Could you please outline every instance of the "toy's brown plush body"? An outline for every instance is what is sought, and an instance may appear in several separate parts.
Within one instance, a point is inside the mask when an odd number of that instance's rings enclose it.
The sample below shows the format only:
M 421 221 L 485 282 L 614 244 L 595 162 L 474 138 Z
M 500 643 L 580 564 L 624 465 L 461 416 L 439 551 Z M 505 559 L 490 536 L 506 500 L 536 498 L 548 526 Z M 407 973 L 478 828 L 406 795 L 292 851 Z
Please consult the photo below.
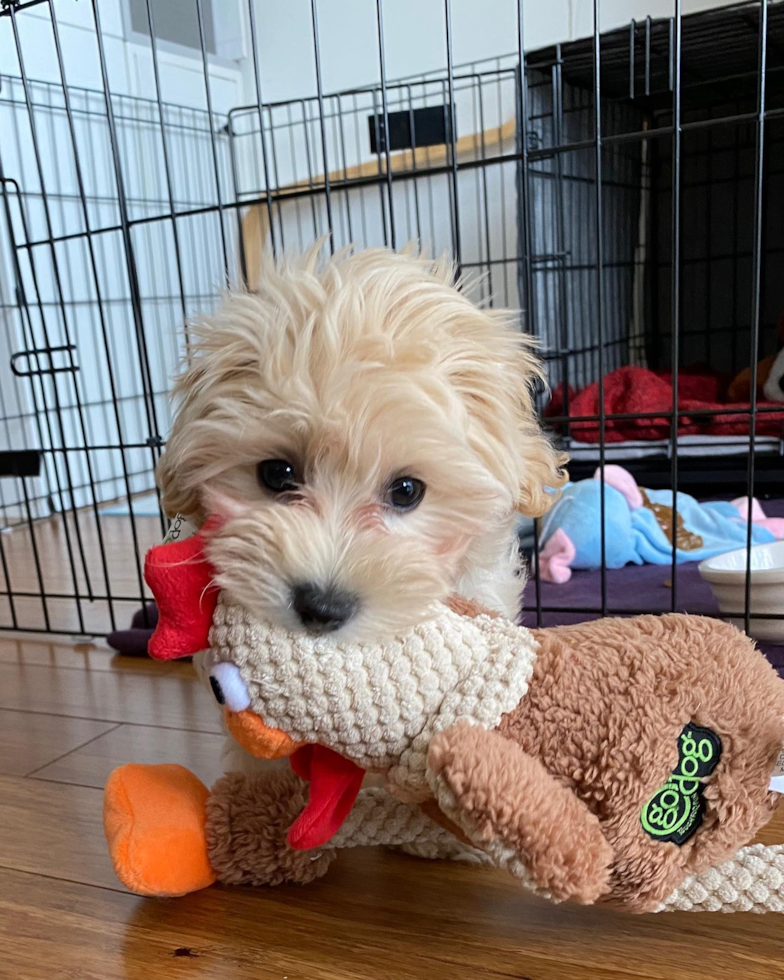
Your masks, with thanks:
M 490 830 L 526 857 L 533 878 L 557 898 L 606 901 L 633 911 L 655 910 L 684 877 L 728 858 L 766 823 L 781 797 L 766 788 L 784 738 L 784 684 L 747 638 L 730 626 L 707 618 L 671 615 L 608 620 L 534 632 L 540 645 L 529 690 L 518 709 L 505 716 L 496 734 L 460 727 L 433 738 L 428 764 L 459 801 L 462 822 Z M 683 845 L 652 838 L 642 827 L 641 811 L 677 767 L 679 736 L 688 723 L 716 732 L 721 741 L 721 759 L 705 785 L 703 823 Z M 514 813 L 512 825 L 503 815 Z

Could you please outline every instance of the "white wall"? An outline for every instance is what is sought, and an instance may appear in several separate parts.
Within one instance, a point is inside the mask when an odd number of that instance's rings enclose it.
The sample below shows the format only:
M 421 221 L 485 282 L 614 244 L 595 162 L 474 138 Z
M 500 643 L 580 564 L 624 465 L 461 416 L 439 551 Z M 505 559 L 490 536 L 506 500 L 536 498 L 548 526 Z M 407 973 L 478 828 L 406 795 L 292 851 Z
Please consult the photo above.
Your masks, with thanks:
M 259 30 L 259 44 L 265 102 L 312 96 L 316 90 L 310 0 L 255 0 Z M 325 92 L 372 84 L 380 79 L 375 0 L 318 0 L 320 50 Z M 446 68 L 446 38 L 443 0 L 386 0 L 383 7 L 387 78 L 392 79 Z M 517 48 L 517 0 L 451 0 L 453 62 L 460 65 L 514 52 Z M 523 7 L 527 50 L 590 35 L 593 30 L 593 0 L 525 0 Z M 628 24 L 631 18 L 673 16 L 674 0 L 601 0 L 600 28 L 606 30 Z M 683 14 L 727 4 L 733 0 L 683 0 Z M 252 85 L 246 92 L 249 101 L 256 101 Z
M 261 60 L 265 100 L 274 101 L 313 95 L 316 90 L 310 0 L 287 0 L 286 4 L 270 0 L 256 0 Z M 375 0 L 320 0 L 318 5 L 319 31 L 324 89 L 334 91 L 378 82 L 380 75 Z M 445 69 L 447 59 L 444 5 L 440 0 L 387 0 L 383 5 L 386 70 L 389 79 Z M 452 0 L 453 59 L 456 64 L 496 57 L 516 50 L 516 3 L 509 0 Z M 533 47 L 569 37 L 569 0 L 558 0 L 546 4 L 529 0 L 525 5 L 525 26 L 528 44 Z
M 115 93 L 153 97 L 154 93 L 149 45 L 127 41 L 123 21 L 121 0 L 99 0 L 99 9 L 110 87 Z M 92 5 L 90 0 L 55 0 L 55 9 L 63 51 L 67 78 L 71 85 L 97 89 L 102 87 Z M 16 18 L 28 76 L 32 79 L 59 83 L 60 79 L 52 37 L 52 30 L 47 4 L 19 12 Z M 203 107 L 205 103 L 201 61 L 198 56 L 180 56 L 161 45 L 159 53 L 165 99 L 184 106 Z M 212 65 L 211 70 L 211 90 L 215 111 L 224 112 L 239 101 L 241 90 L 237 88 L 240 66 Z M 10 25 L 6 19 L 0 23 L 0 71 L 5 74 L 18 75 L 18 62 Z

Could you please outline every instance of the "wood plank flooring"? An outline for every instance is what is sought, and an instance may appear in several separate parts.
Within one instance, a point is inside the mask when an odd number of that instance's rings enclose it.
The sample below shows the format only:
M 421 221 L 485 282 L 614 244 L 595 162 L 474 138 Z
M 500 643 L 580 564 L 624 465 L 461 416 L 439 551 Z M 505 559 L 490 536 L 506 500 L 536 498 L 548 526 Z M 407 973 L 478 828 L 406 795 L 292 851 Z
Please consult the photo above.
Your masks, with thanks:
M 323 880 L 303 888 L 231 889 L 216 887 L 184 899 L 161 902 L 130 896 L 116 881 L 105 851 L 101 826 L 101 786 L 112 767 L 130 760 L 182 762 L 210 781 L 220 769 L 220 740 L 216 708 L 187 665 L 120 659 L 101 647 L 0 638 L 0 979 L 7 980 L 377 980 L 472 980 L 476 978 L 532 980 L 737 980 L 769 980 L 783 976 L 782 917 L 673 914 L 629 917 L 598 909 L 549 905 L 523 893 L 502 873 L 463 865 L 425 862 L 376 849 L 343 854 Z M 784 813 L 766 830 L 766 839 L 784 841 Z
M 0 543 L 8 576 L 0 568 L 0 626 L 22 630 L 66 631 L 75 634 L 106 634 L 114 628 L 125 628 L 140 605 L 142 593 L 149 598 L 149 592 L 141 581 L 136 554 L 142 555 L 162 539 L 160 520 L 152 517 L 134 517 L 102 514 L 97 518 L 91 509 L 85 508 L 77 512 L 57 515 L 35 522 L 32 530 L 25 524 L 0 532 Z M 113 624 L 107 596 L 111 598 L 115 619 Z

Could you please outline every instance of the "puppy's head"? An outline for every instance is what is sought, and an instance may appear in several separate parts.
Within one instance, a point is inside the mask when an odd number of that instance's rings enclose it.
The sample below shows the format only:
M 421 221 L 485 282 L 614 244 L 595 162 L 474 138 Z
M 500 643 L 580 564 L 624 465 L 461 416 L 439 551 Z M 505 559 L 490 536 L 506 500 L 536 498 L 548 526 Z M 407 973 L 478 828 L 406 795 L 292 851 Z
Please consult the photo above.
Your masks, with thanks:
M 227 518 L 211 546 L 220 586 L 256 614 L 286 626 L 323 632 L 339 629 L 358 638 L 405 627 L 419 620 L 433 601 L 446 599 L 477 541 L 508 526 L 515 508 L 536 516 L 550 503 L 546 489 L 562 484 L 558 458 L 540 430 L 533 411 L 531 387 L 540 370 L 526 339 L 513 329 L 511 314 L 479 309 L 454 286 L 450 265 L 381 249 L 337 256 L 320 267 L 315 252 L 299 263 L 266 268 L 257 294 L 231 294 L 217 314 L 195 325 L 196 340 L 176 389 L 182 401 L 158 474 L 166 509 L 198 520 L 211 511 Z

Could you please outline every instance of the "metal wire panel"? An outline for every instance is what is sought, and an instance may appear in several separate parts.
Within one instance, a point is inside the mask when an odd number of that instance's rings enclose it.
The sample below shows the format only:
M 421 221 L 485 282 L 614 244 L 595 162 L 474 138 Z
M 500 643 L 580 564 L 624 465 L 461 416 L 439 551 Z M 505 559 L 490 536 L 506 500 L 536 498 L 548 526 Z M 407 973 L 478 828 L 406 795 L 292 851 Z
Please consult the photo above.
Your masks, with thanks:
M 691 459 L 679 434 L 678 373 L 696 361 L 728 374 L 751 364 L 774 346 L 784 287 L 774 268 L 784 248 L 781 232 L 784 8 L 756 0 L 684 18 L 676 0 L 672 16 L 603 33 L 600 2 L 593 0 L 593 36 L 530 53 L 525 33 L 527 4 L 510 0 L 518 28 L 511 50 L 489 60 L 457 65 L 454 58 L 455 12 L 449 0 L 441 5 L 444 47 L 439 69 L 401 79 L 388 78 L 387 2 L 376 0 L 372 46 L 379 71 L 367 86 L 336 92 L 325 90 L 319 1 L 310 0 L 308 58 L 315 69 L 311 95 L 282 103 L 267 100 L 255 4 L 240 5 L 249 43 L 250 103 L 218 112 L 207 50 L 208 12 L 194 0 L 197 58 L 191 80 L 203 109 L 165 100 L 154 4 L 146 1 L 153 98 L 143 99 L 112 91 L 109 46 L 100 3 L 93 0 L 89 27 L 100 85 L 92 90 L 71 84 L 54 0 L 8 0 L 0 5 L 0 32 L 17 59 L 0 82 L 0 519 L 0 627 L 99 634 L 124 623 L 146 598 L 139 561 L 165 525 L 154 503 L 154 468 L 171 424 L 170 379 L 185 348 L 189 318 L 211 311 L 225 286 L 254 288 L 261 252 L 301 251 L 323 235 L 333 250 L 346 245 L 399 247 L 411 240 L 453 256 L 474 298 L 520 310 L 520 327 L 538 336 L 562 410 L 547 415 L 555 437 L 577 454 L 572 473 L 585 476 L 615 460 L 604 428 L 631 415 L 605 410 L 606 374 L 629 364 L 673 373 L 673 400 L 665 418 L 670 437 L 631 467 L 644 479 L 678 488 L 724 479 L 738 493 L 781 482 L 781 439 L 754 439 L 761 409 L 754 388 L 750 408 L 736 410 L 751 426 L 748 450 L 716 461 Z M 58 80 L 39 83 L 27 70 L 33 36 L 50 46 Z M 594 603 L 569 612 L 612 612 L 606 567 L 606 516 L 602 508 L 600 586 Z M 673 517 L 672 583 L 659 608 L 680 608 L 677 503 Z M 577 417 L 569 405 L 574 392 L 596 381 L 600 407 L 595 415 Z M 572 426 L 597 421 L 601 437 L 593 447 L 576 446 Z M 565 607 L 549 607 L 537 575 L 531 599 L 538 620 Z
M 264 106 L 262 128 L 257 106 L 239 107 L 228 114 L 235 198 L 243 203 L 263 202 L 270 228 L 269 243 L 300 252 L 331 229 L 336 249 L 352 243 L 361 247 L 386 245 L 390 247 L 421 240 L 432 253 L 452 252 L 455 229 L 455 199 L 465 242 L 461 266 L 475 281 L 477 296 L 512 306 L 518 305 L 515 134 L 513 129 L 516 70 L 493 65 L 457 69 L 452 80 L 452 104 L 446 79 L 415 79 L 387 84 L 384 100 L 377 88 L 322 95 L 324 142 L 318 97 Z M 417 145 L 415 113 L 427 108 L 442 111 L 454 104 L 455 154 L 441 146 Z M 389 116 L 402 115 L 409 118 L 414 147 L 391 154 L 380 134 L 389 128 Z M 368 130 L 383 148 L 375 161 L 367 162 Z M 459 174 L 456 194 L 453 190 L 455 165 Z M 267 196 L 266 173 L 272 190 Z M 279 175 L 292 175 L 285 183 Z

